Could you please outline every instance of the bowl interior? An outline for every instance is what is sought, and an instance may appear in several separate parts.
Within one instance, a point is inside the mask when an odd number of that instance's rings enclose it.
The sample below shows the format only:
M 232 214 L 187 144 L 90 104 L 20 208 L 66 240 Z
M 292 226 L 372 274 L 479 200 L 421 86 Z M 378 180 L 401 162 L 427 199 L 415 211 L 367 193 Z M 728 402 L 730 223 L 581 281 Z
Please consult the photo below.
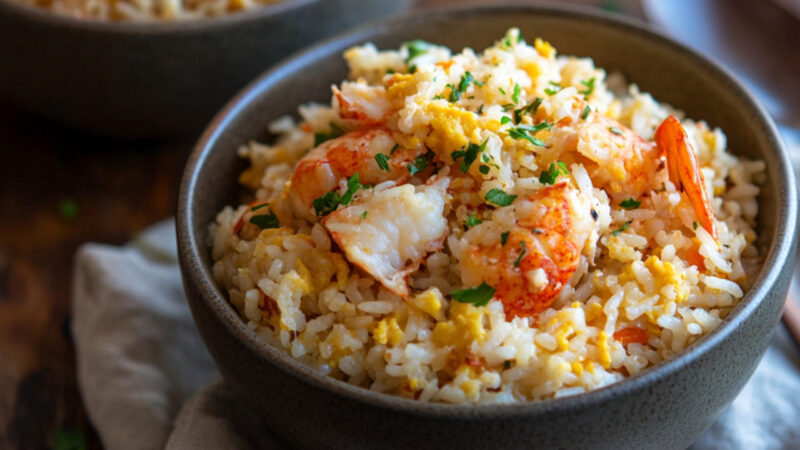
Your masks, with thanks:
M 379 48 L 397 48 L 402 42 L 417 38 L 448 46 L 455 51 L 467 46 L 480 51 L 502 36 L 509 27 L 517 26 L 528 41 L 540 37 L 551 42 L 561 54 L 592 57 L 596 65 L 610 72 L 619 71 L 656 99 L 684 110 L 688 118 L 704 119 L 712 127 L 720 127 L 727 134 L 729 151 L 737 155 L 765 160 L 768 174 L 759 197 L 761 213 L 758 217 L 759 245 L 766 260 L 756 284 L 722 325 L 688 349 L 681 356 L 615 385 L 570 398 L 539 402 L 534 407 L 596 396 L 613 395 L 614 391 L 647 382 L 665 371 L 675 370 L 708 349 L 736 323 L 737 317 L 751 311 L 763 297 L 758 292 L 769 288 L 791 252 L 792 242 L 791 232 L 796 220 L 793 174 L 772 123 L 759 106 L 725 70 L 670 40 L 635 23 L 606 15 L 577 10 L 516 7 L 512 8 L 491 7 L 476 9 L 442 11 L 393 20 L 357 30 L 313 47 L 264 75 L 249 86 L 218 115 L 199 142 L 184 175 L 179 211 L 179 239 L 192 260 L 198 263 L 191 276 L 219 312 L 220 319 L 247 339 L 256 339 L 238 318 L 222 293 L 214 286 L 210 272 L 212 262 L 206 246 L 208 225 L 223 206 L 236 203 L 241 190 L 235 180 L 245 164 L 234 155 L 238 146 L 252 139 L 270 139 L 265 125 L 284 114 L 294 115 L 298 105 L 312 101 L 329 102 L 331 84 L 345 79 L 348 70 L 340 54 L 352 45 L 372 42 Z M 257 351 L 278 360 L 278 364 L 315 382 L 363 399 L 382 401 L 379 395 L 312 373 L 287 356 L 263 343 Z M 417 405 L 402 399 L 386 400 L 418 409 L 452 407 L 448 405 Z

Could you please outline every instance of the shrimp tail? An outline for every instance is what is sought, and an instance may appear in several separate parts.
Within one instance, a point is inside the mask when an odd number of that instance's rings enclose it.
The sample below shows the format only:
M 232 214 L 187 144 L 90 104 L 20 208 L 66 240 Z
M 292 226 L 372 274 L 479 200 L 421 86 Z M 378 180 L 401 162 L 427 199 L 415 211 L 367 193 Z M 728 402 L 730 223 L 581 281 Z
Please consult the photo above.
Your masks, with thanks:
M 695 212 L 698 222 L 716 241 L 717 235 L 713 210 L 705 186 L 705 181 L 695 152 L 689 140 L 685 130 L 678 119 L 673 116 L 669 116 L 661 123 L 655 134 L 655 139 L 659 149 L 660 155 L 666 157 L 669 179 L 680 190 L 686 194 Z

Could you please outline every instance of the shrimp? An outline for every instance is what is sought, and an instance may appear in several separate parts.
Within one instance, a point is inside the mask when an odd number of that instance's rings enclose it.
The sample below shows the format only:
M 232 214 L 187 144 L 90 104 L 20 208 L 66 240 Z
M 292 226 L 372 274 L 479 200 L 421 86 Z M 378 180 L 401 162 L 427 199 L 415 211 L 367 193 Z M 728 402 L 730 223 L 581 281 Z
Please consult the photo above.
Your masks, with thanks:
M 322 224 L 330 233 L 333 239 L 343 251 L 348 261 L 373 276 L 389 291 L 404 298 L 409 294 L 406 277 L 416 271 L 427 254 L 439 250 L 446 235 L 447 227 L 444 211 L 448 199 L 447 190 L 449 178 L 432 177 L 427 185 L 415 187 L 409 184 L 382 189 L 351 205 L 331 213 L 322 220 Z
M 459 266 L 464 285 L 472 286 L 485 282 L 495 288 L 495 297 L 502 301 L 507 318 L 533 316 L 550 307 L 578 267 L 583 249 L 595 225 L 590 213 L 591 205 L 589 200 L 565 181 L 553 186 L 543 188 L 528 198 L 518 199 L 508 208 L 512 208 L 516 224 L 493 242 L 473 244 L 462 254 Z M 498 224 L 491 222 L 485 222 L 470 230 L 477 238 Z
M 552 141 L 554 147 L 562 151 L 561 158 L 567 163 L 577 162 L 584 165 L 596 185 L 604 189 L 614 201 L 618 202 L 628 198 L 639 198 L 645 193 L 657 187 L 664 178 L 661 174 L 666 164 L 668 178 L 678 189 L 686 194 L 695 212 L 699 223 L 716 239 L 716 230 L 713 212 L 705 187 L 704 179 L 696 155 L 680 122 L 671 115 L 660 124 L 655 135 L 655 143 L 651 143 L 618 122 L 595 112 L 589 122 L 573 127 L 554 125 Z
M 659 151 L 657 147 L 617 121 L 593 112 L 591 122 L 572 127 L 561 126 L 557 123 L 553 130 L 553 142 L 555 147 L 561 149 L 566 154 L 561 157 L 568 164 L 575 162 L 583 164 L 596 185 L 603 188 L 614 200 L 619 201 L 629 198 L 637 198 L 653 188 L 653 183 L 662 165 Z
M 376 184 L 386 181 L 393 180 L 401 184 L 407 181 L 411 176 L 407 166 L 417 158 L 425 154 L 428 150 L 422 145 L 412 149 L 404 148 L 396 145 L 390 131 L 382 127 L 350 132 L 342 136 L 325 142 L 311 151 L 299 161 L 287 185 L 286 193 L 298 214 L 310 220 L 314 218 L 312 204 L 314 200 L 337 188 L 341 180 L 349 178 L 358 172 L 361 184 Z M 382 168 L 379 159 L 386 163 Z M 385 159 L 378 154 L 384 155 Z
M 713 210 L 705 186 L 705 181 L 695 152 L 689 141 L 685 130 L 679 121 L 673 116 L 668 116 L 658 128 L 655 135 L 655 139 L 662 155 L 666 157 L 669 179 L 675 186 L 686 194 L 694 210 L 699 223 L 716 241 L 717 235 Z
M 335 100 L 334 105 L 338 111 L 339 116 L 352 126 L 360 128 L 364 128 L 384 124 L 391 113 L 391 105 L 386 96 L 386 89 L 382 86 L 370 86 L 360 82 L 346 82 L 342 84 L 341 90 L 334 85 L 332 88 L 333 96 Z

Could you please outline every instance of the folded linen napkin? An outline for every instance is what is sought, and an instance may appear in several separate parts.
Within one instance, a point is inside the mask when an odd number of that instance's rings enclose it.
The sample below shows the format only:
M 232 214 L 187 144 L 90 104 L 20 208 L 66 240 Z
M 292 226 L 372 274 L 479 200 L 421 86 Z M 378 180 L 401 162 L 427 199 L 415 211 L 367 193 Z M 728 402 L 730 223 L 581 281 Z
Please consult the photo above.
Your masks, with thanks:
M 218 379 L 216 369 L 199 336 L 187 307 L 179 273 L 173 220 L 168 220 L 152 226 L 123 248 L 87 243 L 77 253 L 74 272 L 73 310 L 79 384 L 88 414 L 108 449 L 219 449 L 281 448 L 280 442 L 259 424 L 256 416 Z M 736 400 L 692 447 L 698 449 L 783 449 L 800 448 L 800 355 L 783 328 L 779 327 L 771 345 L 753 377 Z

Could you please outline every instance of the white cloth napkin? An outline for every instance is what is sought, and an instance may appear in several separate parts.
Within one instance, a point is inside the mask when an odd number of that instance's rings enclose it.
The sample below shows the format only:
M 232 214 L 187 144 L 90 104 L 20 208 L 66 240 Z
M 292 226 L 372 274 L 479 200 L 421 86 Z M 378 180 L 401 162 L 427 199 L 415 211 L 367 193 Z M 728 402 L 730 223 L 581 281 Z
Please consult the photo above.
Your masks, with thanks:
M 217 378 L 217 371 L 198 334 L 187 307 L 177 264 L 174 222 L 170 220 L 152 226 L 124 248 L 88 243 L 77 252 L 74 273 L 73 313 L 79 384 L 88 413 L 105 446 L 110 449 L 219 449 L 280 448 L 281 444 L 259 424 L 256 417 Z M 692 448 L 698 449 L 787 449 L 800 447 L 800 351 L 794 347 L 783 327 L 779 327 L 771 345 L 753 377 L 739 396 L 714 425 L 701 436 Z

